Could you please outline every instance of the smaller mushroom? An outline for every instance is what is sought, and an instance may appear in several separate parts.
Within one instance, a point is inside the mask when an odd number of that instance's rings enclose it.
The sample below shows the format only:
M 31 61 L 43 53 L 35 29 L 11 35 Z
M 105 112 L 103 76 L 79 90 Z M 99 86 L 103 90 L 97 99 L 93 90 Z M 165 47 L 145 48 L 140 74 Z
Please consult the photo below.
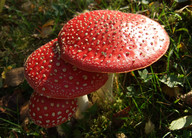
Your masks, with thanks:
M 75 112 L 77 108 L 77 100 L 75 99 L 60 99 L 48 98 L 44 96 L 40 96 L 37 92 L 35 92 L 31 95 L 29 105 L 29 114 L 34 123 L 42 127 L 47 128 L 53 127 L 61 124 L 65 122 L 72 117 L 72 116 Z
M 107 74 L 103 73 L 97 73 L 84 71 L 80 69 L 77 68 L 77 67 L 66 62 L 60 58 L 60 54 L 58 48 L 58 44 L 57 39 L 54 39 L 36 50 L 28 57 L 25 63 L 25 70 L 24 74 L 26 79 L 31 87 L 38 93 L 43 96 L 46 96 L 51 98 L 62 99 L 71 99 L 78 98 L 78 107 L 79 105 L 78 111 L 82 112 L 86 110 L 87 107 L 88 109 L 88 99 L 87 94 L 88 94 L 98 89 L 102 86 L 104 85 L 108 78 Z

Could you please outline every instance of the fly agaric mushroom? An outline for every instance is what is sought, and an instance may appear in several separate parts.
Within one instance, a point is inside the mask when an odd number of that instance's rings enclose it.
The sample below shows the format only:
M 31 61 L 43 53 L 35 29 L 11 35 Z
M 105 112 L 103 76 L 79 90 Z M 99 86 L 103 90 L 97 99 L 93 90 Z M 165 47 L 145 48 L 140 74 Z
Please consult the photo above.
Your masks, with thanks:
M 65 122 L 70 118 L 71 118 L 74 113 L 75 113 L 77 106 L 77 100 L 75 99 L 60 99 L 48 98 L 44 96 L 40 96 L 37 92 L 35 92 L 31 95 L 29 105 L 29 114 L 34 123 L 42 127 L 47 128 L 57 126 Z
M 85 110 L 88 106 L 88 99 L 86 95 L 87 94 L 92 92 L 98 89 L 103 85 L 104 85 L 108 78 L 107 74 L 101 73 L 96 73 L 84 71 L 79 69 L 73 65 L 70 64 L 60 59 L 60 56 L 58 48 L 58 42 L 56 38 L 48 43 L 42 46 L 33 52 L 27 59 L 25 63 L 25 72 L 24 72 L 26 80 L 27 80 L 29 84 L 35 91 L 43 96 L 46 96 L 51 98 L 64 99 L 71 99 L 79 97 L 78 98 L 78 107 L 80 111 L 81 112 Z
M 61 58 L 74 65 L 81 69 L 88 71 L 110 73 L 116 73 L 129 72 L 135 70 L 144 68 L 154 63 L 165 54 L 168 48 L 169 44 L 169 36 L 161 25 L 155 21 L 145 16 L 139 14 L 125 13 L 119 11 L 103 10 L 98 10 L 94 11 L 88 12 L 78 15 L 66 23 L 61 30 L 58 37 L 58 40 L 60 44 Z

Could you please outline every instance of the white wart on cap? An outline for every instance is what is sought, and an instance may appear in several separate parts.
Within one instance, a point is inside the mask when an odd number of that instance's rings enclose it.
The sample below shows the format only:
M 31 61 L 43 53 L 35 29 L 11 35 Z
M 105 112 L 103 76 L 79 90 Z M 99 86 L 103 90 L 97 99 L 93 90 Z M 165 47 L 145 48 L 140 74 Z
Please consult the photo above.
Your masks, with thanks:
M 89 71 L 98 72 L 108 72 L 112 73 L 117 72 L 126 72 L 147 67 L 156 61 L 165 54 L 168 48 L 169 44 L 169 37 L 163 27 L 158 23 L 145 16 L 137 14 L 128 13 L 124 13 L 119 11 L 101 10 L 93 11 L 81 14 L 67 22 L 63 27 L 59 34 L 58 40 L 60 44 L 61 48 L 61 54 L 62 58 L 81 69 Z
M 29 114 L 34 123 L 42 127 L 47 128 L 53 127 L 61 124 L 65 122 L 72 117 L 72 116 L 75 112 L 77 107 L 77 100 L 75 99 L 60 99 L 48 98 L 44 96 L 40 96 L 37 92 L 34 92 L 31 96 L 29 103 Z
M 82 96 L 92 92 L 98 89 L 103 85 L 104 85 L 108 78 L 107 74 L 101 73 L 96 73 L 84 71 L 77 68 L 77 67 L 65 62 L 65 61 L 61 60 L 60 57 L 59 51 L 57 48 L 58 46 L 57 39 L 55 39 L 42 46 L 33 52 L 27 59 L 24 68 L 25 66 L 25 77 L 30 85 L 35 91 L 44 96 L 47 96 L 53 98 L 67 99 Z

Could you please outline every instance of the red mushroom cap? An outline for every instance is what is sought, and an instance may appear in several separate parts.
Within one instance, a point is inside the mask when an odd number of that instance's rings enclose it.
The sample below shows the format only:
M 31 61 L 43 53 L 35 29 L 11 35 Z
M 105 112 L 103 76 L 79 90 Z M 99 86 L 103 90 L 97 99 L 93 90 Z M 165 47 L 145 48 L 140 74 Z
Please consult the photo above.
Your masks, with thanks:
M 32 88 L 36 91 L 44 96 L 47 96 L 53 98 L 59 98 L 68 99 L 78 97 L 92 92 L 98 89 L 103 85 L 104 85 L 108 78 L 108 75 L 103 73 L 97 73 L 89 72 L 81 70 L 74 66 L 60 59 L 60 56 L 57 48 L 58 46 L 57 39 L 55 39 L 42 46 L 36 50 L 30 55 L 26 61 L 25 66 L 25 77 Z
M 126 72 L 138 69 L 143 68 L 150 65 L 156 61 L 167 51 L 169 44 L 169 37 L 163 27 L 158 23 L 145 16 L 137 14 L 128 13 L 124 13 L 119 11 L 101 10 L 97 10 L 95 11 L 87 12 L 79 15 L 67 22 L 63 27 L 59 34 L 58 40 L 60 44 L 61 48 L 61 57 L 70 63 L 84 70 L 98 72 Z
M 72 116 L 75 112 L 77 108 L 77 100 L 75 99 L 60 99 L 48 98 L 44 96 L 40 96 L 37 92 L 34 92 L 31 96 L 29 104 L 29 114 L 34 123 L 42 127 L 47 128 L 53 127 L 61 124 L 65 122 L 72 117 Z

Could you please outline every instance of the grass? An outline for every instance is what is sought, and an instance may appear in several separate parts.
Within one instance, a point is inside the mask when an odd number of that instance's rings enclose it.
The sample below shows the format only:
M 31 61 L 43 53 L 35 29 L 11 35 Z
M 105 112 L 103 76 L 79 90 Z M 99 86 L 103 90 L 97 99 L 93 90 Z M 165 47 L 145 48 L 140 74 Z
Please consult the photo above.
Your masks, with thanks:
M 81 120 L 75 120 L 73 119 L 69 122 L 62 125 L 62 131 L 65 132 L 66 137 L 83 137 L 87 138 L 96 137 L 115 137 L 119 134 L 129 137 L 190 137 L 192 133 L 190 128 L 181 129 L 176 131 L 170 131 L 169 128 L 171 121 L 186 115 L 191 115 L 192 112 L 191 105 L 184 102 L 178 97 L 171 95 L 177 89 L 181 95 L 190 91 L 192 87 L 192 38 L 192 11 L 189 7 L 179 11 L 179 10 L 191 2 L 179 3 L 172 1 L 156 1 L 145 4 L 138 1 L 128 0 L 80 0 L 76 1 L 66 0 L 54 0 L 40 1 L 36 0 L 32 1 L 22 0 L 18 1 L 12 0 L 7 0 L 1 13 L 0 20 L 0 72 L 3 73 L 9 68 L 13 68 L 22 67 L 28 55 L 40 46 L 55 38 L 64 24 L 78 13 L 88 10 L 104 9 L 119 10 L 123 12 L 140 13 L 145 15 L 157 21 L 164 26 L 170 37 L 171 42 L 167 53 L 158 61 L 151 66 L 145 69 L 124 74 L 116 74 L 116 78 L 114 82 L 114 104 L 95 104 L 85 113 L 85 117 Z M 58 135 L 55 128 L 49 129 L 45 129 L 37 126 L 26 117 L 22 120 L 21 113 L 21 108 L 25 102 L 20 102 L 23 98 L 26 103 L 33 91 L 29 86 L 26 81 L 15 87 L 3 87 L 4 81 L 3 75 L 0 79 L 0 97 L 10 96 L 19 91 L 22 95 L 20 98 L 17 94 L 14 106 L 4 106 L 0 103 L 0 137 L 7 137 L 57 137 Z M 145 132 L 145 127 L 148 121 L 148 129 L 153 131 L 147 135 Z M 123 109 L 125 112 L 121 112 Z

